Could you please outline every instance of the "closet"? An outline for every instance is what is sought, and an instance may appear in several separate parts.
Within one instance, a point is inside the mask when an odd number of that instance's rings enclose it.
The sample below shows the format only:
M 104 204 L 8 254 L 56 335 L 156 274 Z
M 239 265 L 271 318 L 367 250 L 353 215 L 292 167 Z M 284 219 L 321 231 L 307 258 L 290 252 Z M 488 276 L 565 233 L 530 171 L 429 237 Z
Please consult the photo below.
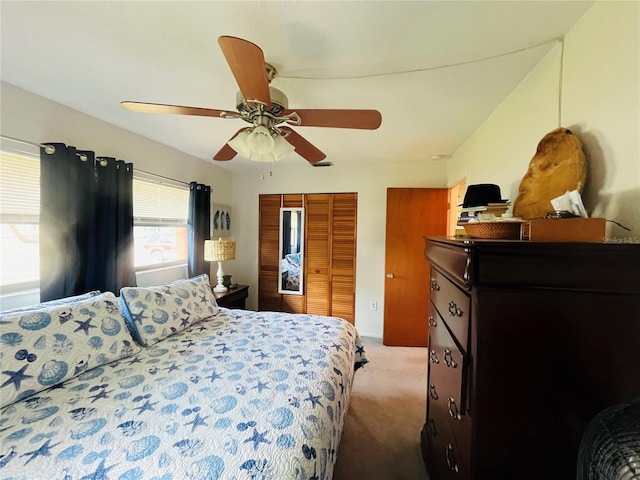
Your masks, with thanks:
M 315 194 L 268 194 L 259 196 L 259 310 L 265 310 L 338 316 L 354 324 L 355 311 L 355 284 L 357 201 L 357 193 L 319 193 Z M 304 288 L 303 295 L 285 294 L 278 293 L 279 238 L 280 232 L 279 218 L 280 207 L 304 207 Z

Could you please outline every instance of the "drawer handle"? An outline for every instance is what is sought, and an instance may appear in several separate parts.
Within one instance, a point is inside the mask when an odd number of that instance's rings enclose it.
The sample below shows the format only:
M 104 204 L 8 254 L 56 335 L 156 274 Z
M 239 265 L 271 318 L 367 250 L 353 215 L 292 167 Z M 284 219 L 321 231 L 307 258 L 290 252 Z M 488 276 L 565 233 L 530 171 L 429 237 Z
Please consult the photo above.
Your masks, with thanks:
M 448 402 L 448 412 L 451 418 L 452 418 L 456 420 L 461 420 L 461 416 L 458 410 L 457 405 L 453 397 L 449 397 Z
M 434 291 L 438 291 L 440 290 L 440 286 L 439 285 L 435 279 L 432 279 L 430 284 L 431 286 L 431 290 Z
M 448 309 L 450 315 L 455 317 L 456 316 L 461 317 L 463 313 L 461 309 L 456 305 L 454 301 L 450 301 Z
M 459 469 L 459 468 L 454 458 L 452 458 L 453 448 L 453 446 L 449 443 L 448 443 L 445 450 L 445 454 L 446 462 L 451 471 L 458 473 Z
M 428 432 L 432 437 L 436 437 L 438 435 L 434 419 L 432 418 L 431 418 L 428 420 L 427 427 Z
M 434 317 L 430 315 L 428 321 L 429 326 L 434 327 L 438 326 L 437 325 L 437 322 Z
M 429 386 L 429 395 L 431 399 L 436 400 L 439 398 L 437 393 L 436 390 L 435 385 L 431 384 Z
M 443 360 L 446 366 L 452 368 L 456 368 L 457 366 L 457 361 L 456 363 L 452 356 L 452 352 L 449 348 L 445 348 L 444 352 L 444 356 Z
M 432 349 L 431 348 L 430 355 L 430 359 L 431 363 L 435 364 L 439 364 L 439 360 L 437 357 L 436 351 Z

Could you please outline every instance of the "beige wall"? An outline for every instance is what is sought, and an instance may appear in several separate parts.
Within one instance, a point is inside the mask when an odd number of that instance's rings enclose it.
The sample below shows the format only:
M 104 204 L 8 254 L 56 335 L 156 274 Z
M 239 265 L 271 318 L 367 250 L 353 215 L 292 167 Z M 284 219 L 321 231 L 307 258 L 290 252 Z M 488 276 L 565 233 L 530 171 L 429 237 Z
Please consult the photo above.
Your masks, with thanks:
M 561 112 L 562 126 L 570 128 L 582 140 L 589 171 L 583 200 L 590 215 L 615 220 L 634 229 L 629 232 L 611 223 L 607 224 L 607 236 L 613 240 L 640 240 L 640 2 L 596 2 L 565 37 Z M 451 185 L 466 175 L 468 184 L 488 182 L 500 184 L 504 198 L 515 200 L 520 182 L 541 138 L 559 125 L 559 80 L 561 47 L 559 43 L 534 69 L 455 154 L 447 163 L 447 184 Z

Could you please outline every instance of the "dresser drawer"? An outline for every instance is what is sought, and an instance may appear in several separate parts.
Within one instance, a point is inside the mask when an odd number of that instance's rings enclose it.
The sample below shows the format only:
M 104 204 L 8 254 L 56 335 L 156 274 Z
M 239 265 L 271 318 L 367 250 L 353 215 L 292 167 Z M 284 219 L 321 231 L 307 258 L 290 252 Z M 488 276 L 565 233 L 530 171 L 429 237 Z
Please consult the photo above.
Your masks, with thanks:
M 458 347 L 446 325 L 432 303 L 429 309 L 430 318 L 435 319 L 430 326 L 428 349 L 427 415 L 427 428 L 433 434 L 446 429 L 452 437 L 440 442 L 438 457 L 447 464 L 445 470 L 449 474 L 459 471 L 470 471 L 471 457 L 471 432 L 472 420 L 467 411 L 468 397 L 467 393 L 468 365 L 468 358 Z M 455 476 L 451 478 L 467 478 Z
M 428 372 L 428 387 L 435 390 L 438 397 L 444 398 L 452 418 L 456 419 L 465 414 L 466 408 L 467 360 L 465 355 L 458 347 L 449 331 L 434 307 L 430 305 L 429 314 L 437 319 L 435 326 L 431 326 L 429 335 L 428 358 L 429 365 Z M 431 391 L 430 398 L 434 397 Z
M 471 303 L 470 298 L 467 293 L 460 289 L 436 269 L 431 267 L 430 290 L 431 301 L 451 331 L 459 346 L 464 352 L 468 352 L 469 326 L 470 311 Z
M 461 453 L 456 444 L 455 437 L 448 424 L 447 419 L 439 415 L 437 415 L 428 419 L 425 429 L 427 444 L 427 460 L 426 464 L 430 478 L 441 480 L 465 480 L 469 479 L 468 471 L 462 458 Z
M 440 396 L 452 397 L 452 416 L 456 413 L 464 414 L 466 378 L 465 372 L 466 360 L 464 353 L 459 348 L 432 304 L 428 309 L 438 320 L 438 325 L 429 329 L 429 350 L 428 354 L 429 368 L 429 383 L 437 386 Z

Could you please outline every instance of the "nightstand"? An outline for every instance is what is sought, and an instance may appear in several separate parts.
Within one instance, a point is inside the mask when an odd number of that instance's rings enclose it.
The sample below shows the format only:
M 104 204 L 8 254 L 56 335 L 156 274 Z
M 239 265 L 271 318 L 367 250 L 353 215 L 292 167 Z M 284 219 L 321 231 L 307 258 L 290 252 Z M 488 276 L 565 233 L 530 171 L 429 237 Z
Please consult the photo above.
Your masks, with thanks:
M 218 305 L 222 307 L 233 309 L 245 309 L 245 300 L 248 296 L 248 285 L 238 285 L 237 288 L 227 290 L 227 291 L 219 293 L 214 292 L 214 296 Z

